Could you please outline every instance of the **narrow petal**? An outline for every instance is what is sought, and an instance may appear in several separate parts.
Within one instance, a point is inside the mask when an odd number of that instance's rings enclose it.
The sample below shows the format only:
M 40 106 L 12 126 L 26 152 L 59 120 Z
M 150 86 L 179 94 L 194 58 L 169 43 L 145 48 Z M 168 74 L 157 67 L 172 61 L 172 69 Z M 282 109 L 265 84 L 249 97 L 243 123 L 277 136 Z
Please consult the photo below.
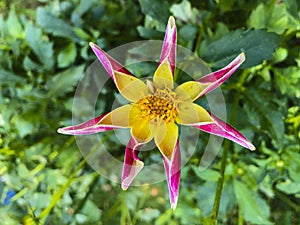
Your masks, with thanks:
M 160 151 L 166 158 L 171 159 L 174 150 L 178 137 L 178 127 L 175 123 L 169 122 L 171 123 L 166 123 L 162 121 L 157 124 L 155 129 L 153 133 L 154 133 L 154 140 Z
M 114 72 L 118 71 L 128 75 L 132 75 L 127 69 L 116 60 L 114 59 L 110 56 L 108 54 L 95 44 L 91 42 L 89 44 L 92 49 L 97 57 L 101 63 L 112 79 L 114 81 L 115 81 L 115 77 Z
M 166 175 L 168 185 L 170 200 L 171 207 L 174 211 L 176 208 L 178 199 L 180 180 L 180 179 L 181 159 L 178 139 L 172 154 L 171 159 L 169 159 L 163 155 L 163 159 Z
M 147 88 L 146 84 L 141 81 L 134 76 L 122 65 L 106 53 L 99 47 L 93 43 L 89 43 L 92 49 L 112 79 L 116 85 L 120 93 L 128 100 L 132 102 L 134 102 L 141 98 L 141 96 L 145 95 L 147 92 Z
M 232 62 L 225 67 L 219 70 L 209 74 L 195 81 L 200 82 L 201 86 L 206 87 L 201 91 L 197 97 L 198 98 L 204 95 L 213 90 L 219 86 L 229 78 L 236 70 L 245 60 L 245 55 L 246 54 L 242 53 L 236 57 Z
M 228 124 L 221 120 L 211 114 L 212 115 L 210 115 L 213 121 L 212 123 L 202 124 L 191 124 L 191 126 L 195 127 L 201 130 L 215 135 L 220 136 L 235 142 L 240 145 L 251 150 L 255 150 L 255 146 L 244 136 L 234 128 Z
M 158 87 L 159 89 L 170 88 L 168 89 L 173 89 L 174 84 L 173 83 L 173 74 L 171 70 L 171 68 L 167 60 L 165 60 L 160 64 L 154 74 L 153 81 L 156 87 Z
M 178 105 L 178 116 L 176 120 L 177 123 L 180 124 L 185 125 L 204 124 L 211 123 L 212 121 L 212 119 L 209 113 L 202 107 L 194 103 L 186 102 L 184 102 Z
M 122 189 L 126 191 L 131 184 L 134 179 L 142 169 L 144 165 L 144 164 L 138 157 L 138 153 L 140 148 L 142 144 L 139 144 L 132 136 L 126 148 L 125 153 L 123 169 L 122 176 Z
M 163 44 L 162 49 L 160 60 L 160 64 L 164 62 L 167 59 L 169 65 L 170 65 L 173 76 L 176 63 L 176 51 L 177 33 L 176 26 L 174 17 L 170 16 L 166 29 L 164 40 Z
M 141 110 L 135 105 L 133 105 L 133 107 L 131 111 L 130 112 L 129 122 L 131 129 L 131 134 L 135 139 L 138 143 L 145 143 L 150 141 L 153 137 L 153 133 L 150 128 L 149 120 L 145 119 L 146 118 L 141 117 Z
M 126 74 L 119 72 L 115 72 L 115 82 L 117 87 L 120 92 L 125 98 L 131 102 L 136 102 L 140 99 L 148 94 L 148 88 L 146 84 L 137 78 L 133 76 L 130 76 Z
M 176 93 L 179 99 L 183 101 L 189 100 L 193 102 L 193 101 L 197 99 L 200 94 L 204 89 L 205 88 L 201 83 L 193 81 L 188 81 L 178 86 L 175 90 Z
M 114 110 L 109 113 L 99 116 L 93 119 L 78 125 L 61 128 L 59 128 L 57 132 L 59 133 L 73 135 L 82 135 L 91 134 L 112 130 L 118 128 L 122 128 L 129 127 L 129 115 L 132 108 L 132 105 L 124 105 Z

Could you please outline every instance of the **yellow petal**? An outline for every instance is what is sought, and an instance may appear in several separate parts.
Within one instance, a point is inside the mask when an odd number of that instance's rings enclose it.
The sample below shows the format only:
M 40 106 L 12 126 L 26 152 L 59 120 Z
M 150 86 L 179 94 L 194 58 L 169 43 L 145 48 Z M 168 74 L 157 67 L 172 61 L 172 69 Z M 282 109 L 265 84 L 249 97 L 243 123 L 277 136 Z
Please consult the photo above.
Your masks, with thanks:
M 148 92 L 147 85 L 143 82 L 137 78 L 133 76 L 128 75 L 120 72 L 116 72 L 115 70 L 114 76 L 115 74 L 116 83 L 117 87 L 120 92 L 125 98 L 131 102 L 136 102 L 143 97 L 148 94 Z
M 188 81 L 178 86 L 175 90 L 176 93 L 179 99 L 184 101 L 189 100 L 193 101 L 196 100 L 204 88 L 199 82 L 192 81 Z
M 153 81 L 156 86 L 157 87 L 161 89 L 167 88 L 172 89 L 173 89 L 174 84 L 173 83 L 173 75 L 169 64 L 166 59 L 165 61 L 162 62 L 157 69 L 154 74 Z
M 196 104 L 188 102 L 184 102 L 179 104 L 177 109 L 178 111 L 178 116 L 176 120 L 176 121 L 178 124 L 189 125 L 201 123 L 208 123 L 212 122 L 211 116 L 209 114 L 204 108 Z
M 128 104 L 126 105 L 125 105 L 115 109 L 103 117 L 103 118 L 99 124 L 111 125 L 123 127 L 130 127 L 129 122 L 130 117 L 130 113 L 132 109 L 133 106 Z
M 145 119 L 140 116 L 141 113 L 139 108 L 136 106 L 134 104 L 130 112 L 130 116 L 129 121 L 131 129 L 131 133 L 137 142 L 141 143 L 145 143 L 150 141 L 153 137 L 153 136 L 152 132 L 150 128 L 149 121 Z
M 147 120 L 139 119 L 141 120 L 136 120 L 135 123 L 132 124 L 131 129 L 131 133 L 133 137 L 134 137 L 137 142 L 142 143 L 146 143 L 150 141 L 153 137 L 153 135 L 150 129 L 149 125 L 149 121 Z
M 158 123 L 157 126 L 157 128 L 154 133 L 154 138 L 155 142 L 159 149 L 162 154 L 166 156 L 170 161 L 171 159 L 171 157 L 176 145 L 178 137 L 178 127 L 175 123 L 171 122 L 170 123 L 166 123 L 163 121 L 162 123 Z

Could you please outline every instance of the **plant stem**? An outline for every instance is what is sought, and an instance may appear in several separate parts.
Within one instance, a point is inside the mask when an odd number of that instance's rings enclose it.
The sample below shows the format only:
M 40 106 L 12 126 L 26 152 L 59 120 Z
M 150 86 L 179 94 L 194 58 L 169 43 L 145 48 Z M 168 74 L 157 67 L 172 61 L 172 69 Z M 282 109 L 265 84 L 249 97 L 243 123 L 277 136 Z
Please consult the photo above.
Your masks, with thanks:
M 194 54 L 198 56 L 198 53 L 200 49 L 202 39 L 203 31 L 203 26 L 204 25 L 200 24 L 198 29 L 198 33 L 196 42 L 194 50 Z
M 227 161 L 228 151 L 232 146 L 232 142 L 230 142 L 226 140 L 224 144 L 224 148 L 222 157 L 221 162 L 220 173 L 220 177 L 217 184 L 216 193 L 214 201 L 214 203 L 211 216 L 211 224 L 216 224 L 217 222 L 218 213 L 222 194 L 223 186 L 225 178 L 225 173 L 226 165 Z M 241 92 L 242 92 L 242 86 L 245 81 L 248 74 L 249 73 L 245 70 L 241 75 L 238 82 L 237 87 L 237 91 L 234 98 L 233 104 L 233 108 L 232 113 L 230 119 L 230 123 L 233 123 L 237 113 L 239 100 Z
M 212 220 L 213 224 L 216 224 L 219 208 L 222 192 L 224 181 L 225 175 L 225 171 L 227 159 L 228 152 L 229 146 L 229 142 L 227 141 L 224 146 L 223 155 L 222 155 L 220 171 L 220 177 L 218 181 L 214 203 L 211 218 L 211 222 Z

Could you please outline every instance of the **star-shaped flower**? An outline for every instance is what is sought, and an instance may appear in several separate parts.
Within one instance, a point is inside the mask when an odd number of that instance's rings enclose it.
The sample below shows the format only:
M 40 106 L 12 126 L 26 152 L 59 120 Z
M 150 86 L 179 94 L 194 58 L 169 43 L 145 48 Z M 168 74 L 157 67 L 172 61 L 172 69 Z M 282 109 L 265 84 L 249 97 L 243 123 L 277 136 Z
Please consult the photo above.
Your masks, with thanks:
M 90 45 L 96 55 L 114 82 L 118 90 L 130 103 L 120 107 L 108 113 L 97 117 L 82 124 L 58 129 L 58 132 L 63 134 L 80 135 L 92 134 L 122 128 L 129 128 L 131 132 L 131 137 L 125 151 L 125 155 L 122 179 L 122 188 L 126 190 L 143 167 L 144 163 L 138 157 L 139 151 L 143 144 L 147 143 L 153 139 L 155 143 L 162 155 L 168 184 L 170 198 L 171 208 L 176 209 L 178 196 L 180 179 L 180 170 L 181 164 L 178 137 L 178 125 L 191 126 L 203 131 L 226 138 L 233 141 L 250 150 L 255 150 L 255 148 L 244 136 L 232 127 L 216 117 L 206 110 L 193 102 L 197 99 L 216 88 L 229 78 L 238 67 L 242 64 L 245 59 L 244 53 L 240 54 L 227 66 L 215 72 L 209 74 L 195 81 L 189 81 L 175 87 L 173 77 L 175 68 L 177 32 L 174 17 L 169 18 L 158 67 L 153 76 L 153 80 L 141 81 L 132 74 L 123 66 L 97 46 L 91 42 Z

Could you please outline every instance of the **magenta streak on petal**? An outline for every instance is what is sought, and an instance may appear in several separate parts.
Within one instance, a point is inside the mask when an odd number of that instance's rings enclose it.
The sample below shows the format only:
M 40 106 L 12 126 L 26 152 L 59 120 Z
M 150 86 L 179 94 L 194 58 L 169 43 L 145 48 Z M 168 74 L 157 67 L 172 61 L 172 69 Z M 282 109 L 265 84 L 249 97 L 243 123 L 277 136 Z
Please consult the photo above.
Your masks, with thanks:
M 246 54 L 242 53 L 236 57 L 232 62 L 225 67 L 219 70 L 209 74 L 197 80 L 196 81 L 200 83 L 205 87 L 207 87 L 199 94 L 198 98 L 204 95 L 213 90 L 219 86 L 229 78 L 244 61 L 245 59 L 245 55 Z
M 125 151 L 124 162 L 122 176 L 122 189 L 126 191 L 131 184 L 134 179 L 138 174 L 141 170 L 143 168 L 144 164 L 138 157 L 138 153 L 140 148 L 141 148 L 142 144 L 137 142 L 133 137 L 131 137 Z
M 171 67 L 172 73 L 174 76 L 174 72 L 176 64 L 176 48 L 177 36 L 177 32 L 176 28 L 175 19 L 171 16 L 169 19 L 166 29 L 166 31 L 162 48 L 161 55 L 159 63 L 160 64 L 166 60 L 167 58 L 169 63 Z
M 128 75 L 132 75 L 127 69 L 116 60 L 114 59 L 110 56 L 94 43 L 90 43 L 90 46 L 103 66 L 110 76 L 113 81 L 115 82 L 114 70 L 115 71 L 116 71 L 124 73 Z
M 181 159 L 179 146 L 179 142 L 177 141 L 175 148 L 173 152 L 171 160 L 170 160 L 166 157 L 163 154 L 163 159 L 166 175 L 169 191 L 170 201 L 171 207 L 174 211 L 177 205 L 179 190 L 180 179 Z
M 235 142 L 240 145 L 251 150 L 255 150 L 255 148 L 253 144 L 244 136 L 239 132 L 231 126 L 223 121 L 212 115 L 211 116 L 213 120 L 213 123 L 194 125 L 190 125 L 197 128 L 201 130 L 215 135 L 220 136 Z
M 107 131 L 118 128 L 121 128 L 116 126 L 110 125 L 97 125 L 106 114 L 104 114 L 88 121 L 78 125 L 65 127 L 63 128 L 59 128 L 57 132 L 59 133 L 73 135 L 81 135 L 92 134 Z

